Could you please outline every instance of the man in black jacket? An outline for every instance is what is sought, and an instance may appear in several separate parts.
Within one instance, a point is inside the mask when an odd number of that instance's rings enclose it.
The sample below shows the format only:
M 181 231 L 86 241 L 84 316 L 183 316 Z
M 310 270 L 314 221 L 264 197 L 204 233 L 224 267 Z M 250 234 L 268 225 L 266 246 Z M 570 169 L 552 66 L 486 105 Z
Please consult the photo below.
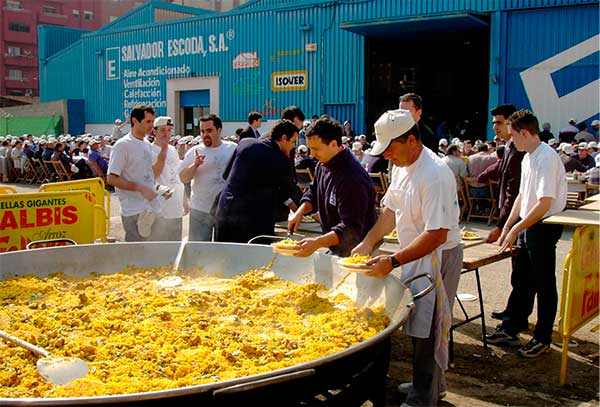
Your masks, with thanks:
M 264 137 L 260 139 L 249 138 L 241 141 L 235 151 L 229 171 L 224 175 L 227 179 L 227 184 L 219 199 L 216 214 L 216 241 L 245 243 L 252 238 L 259 235 L 274 235 L 275 207 L 289 200 L 292 174 L 289 153 L 294 148 L 298 133 L 298 128 L 292 123 L 288 121 L 281 121 L 273 128 L 269 137 Z
M 373 184 L 366 171 L 347 148 L 342 147 L 342 127 L 338 122 L 324 115 L 307 131 L 307 141 L 313 155 L 319 162 L 316 167 L 314 180 L 301 199 L 302 204 L 288 223 L 289 230 L 296 230 L 300 224 L 304 215 L 319 211 L 323 235 L 315 238 L 306 238 L 300 241 L 302 249 L 297 255 L 301 257 L 310 256 L 317 248 L 326 247 L 334 254 L 341 256 L 349 256 L 351 249 L 364 238 L 377 219 L 375 208 L 375 193 Z
M 240 141 L 246 138 L 254 138 L 258 139 L 261 136 L 258 130 L 262 124 L 262 115 L 255 111 L 252 111 L 248 116 L 248 120 L 249 126 L 245 130 L 240 133 L 239 138 Z
M 505 151 L 499 165 L 499 205 L 500 209 L 498 221 L 496 227 L 489 232 L 486 242 L 491 243 L 496 242 L 500 236 L 513 207 L 515 200 L 519 192 L 521 172 L 521 162 L 525 153 L 517 150 L 511 139 L 511 134 L 508 128 L 508 119 L 517 109 L 511 104 L 502 104 L 491 110 L 493 121 L 493 128 L 497 136 L 505 140 Z M 517 294 L 526 284 L 526 270 L 521 269 L 513 256 L 512 263 L 511 284 L 512 290 L 507 302 L 506 310 L 498 312 L 492 312 L 492 318 L 507 321 L 511 320 L 511 314 L 522 304 L 518 301 Z M 495 344 L 516 346 L 519 342 L 517 336 L 512 333 L 507 332 L 502 324 L 496 330 L 487 336 L 487 342 Z M 519 331 L 528 327 L 524 323 L 524 326 L 517 327 Z

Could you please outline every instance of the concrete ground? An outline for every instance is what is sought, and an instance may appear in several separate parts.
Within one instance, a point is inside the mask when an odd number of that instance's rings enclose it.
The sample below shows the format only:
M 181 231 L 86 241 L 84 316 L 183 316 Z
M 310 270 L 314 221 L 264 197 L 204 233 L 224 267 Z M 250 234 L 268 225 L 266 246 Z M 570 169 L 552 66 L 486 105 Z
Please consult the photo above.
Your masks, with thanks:
M 600 322 L 598 316 L 575 333 L 573 346 L 570 350 L 567 386 L 559 386 L 560 357 L 561 353 L 560 337 L 556 331 L 551 352 L 535 360 L 525 360 L 516 356 L 516 350 L 491 346 L 484 350 L 481 340 L 481 325 L 479 319 L 456 330 L 454 339 L 456 354 L 455 365 L 448 373 L 449 394 L 440 405 L 447 406 L 496 406 L 515 405 L 538 406 L 575 406 L 598 405 L 599 384 L 598 347 L 600 340 L 598 332 L 591 332 Z M 489 317 L 491 311 L 503 309 L 510 290 L 511 261 L 507 259 L 480 269 L 487 329 L 491 331 L 497 322 Z M 392 338 L 394 344 L 388 382 L 388 406 L 400 405 L 404 399 L 395 390 L 396 385 L 411 378 L 410 373 L 411 342 L 399 331 Z M 556 271 L 558 292 L 561 293 L 564 260 L 571 247 L 573 228 L 566 228 L 557 246 L 557 260 Z M 118 241 L 123 239 L 124 234 L 119 213 L 119 203 L 116 195 L 111 194 L 111 229 L 109 235 Z M 458 293 L 477 295 L 474 273 L 462 275 Z M 460 225 L 484 237 L 491 228 L 485 222 L 474 221 Z M 522 335 L 522 343 L 530 338 L 536 318 L 535 311 L 530 320 L 530 329 Z M 463 302 L 470 315 L 478 311 L 478 301 Z M 38 186 L 15 185 L 19 192 L 35 192 Z M 463 318 L 460 309 L 455 305 L 454 314 L 456 321 Z M 188 232 L 188 216 L 183 220 L 184 234 Z

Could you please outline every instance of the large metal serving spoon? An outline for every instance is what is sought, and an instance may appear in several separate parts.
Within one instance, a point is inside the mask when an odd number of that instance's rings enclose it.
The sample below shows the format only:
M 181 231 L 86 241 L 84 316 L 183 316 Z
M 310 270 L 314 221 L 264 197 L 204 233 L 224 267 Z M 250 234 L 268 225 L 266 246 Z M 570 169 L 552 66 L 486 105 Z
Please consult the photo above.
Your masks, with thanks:
M 8 341 L 27 349 L 43 358 L 38 359 L 36 364 L 38 372 L 44 379 L 54 384 L 63 385 L 75 380 L 86 376 L 88 372 L 88 366 L 86 362 L 81 359 L 74 357 L 52 357 L 49 352 L 41 348 L 23 340 L 15 337 L 1 330 L 0 331 L 0 337 Z
M 170 276 L 162 277 L 158 282 L 159 286 L 166 288 L 175 287 L 179 286 L 183 283 L 183 279 L 179 276 L 176 275 L 179 269 L 185 247 L 188 241 L 188 236 L 184 236 L 181 242 L 173 264 L 173 268 L 172 270 L 174 274 Z

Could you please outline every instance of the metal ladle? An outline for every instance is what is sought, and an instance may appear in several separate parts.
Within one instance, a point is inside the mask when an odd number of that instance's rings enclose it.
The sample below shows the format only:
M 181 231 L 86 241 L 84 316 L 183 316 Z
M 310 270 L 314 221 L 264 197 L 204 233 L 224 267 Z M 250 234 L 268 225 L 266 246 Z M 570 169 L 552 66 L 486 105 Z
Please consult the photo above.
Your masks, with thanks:
M 49 352 L 41 348 L 23 340 L 15 337 L 1 330 L 0 331 L 0 337 L 8 341 L 16 344 L 38 355 L 43 357 L 38 359 L 36 365 L 38 373 L 46 380 L 57 385 L 63 385 L 75 380 L 86 376 L 88 372 L 88 366 L 86 362 L 81 359 L 74 357 L 52 357 Z
M 161 278 L 158 282 L 159 285 L 164 288 L 175 287 L 179 286 L 183 283 L 183 279 L 176 275 L 172 275 Z M 177 253 L 174 262 L 172 271 L 176 274 L 179 269 L 185 247 L 188 241 L 188 236 L 184 236 L 181 242 Z

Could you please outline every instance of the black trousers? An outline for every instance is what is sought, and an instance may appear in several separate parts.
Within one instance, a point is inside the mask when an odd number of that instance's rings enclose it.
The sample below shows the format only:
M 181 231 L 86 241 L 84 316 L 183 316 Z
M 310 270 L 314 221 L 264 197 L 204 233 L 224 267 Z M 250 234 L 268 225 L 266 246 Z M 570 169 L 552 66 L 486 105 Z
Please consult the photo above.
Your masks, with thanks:
M 533 337 L 539 341 L 546 344 L 550 343 L 557 310 L 558 298 L 556 283 L 556 245 L 562 234 L 563 225 L 550 225 L 539 222 L 519 234 L 518 243 L 521 248 L 521 252 L 513 258 L 513 271 L 511 277 L 512 291 L 509 297 L 507 308 L 509 316 L 500 325 L 511 334 L 515 334 L 527 328 L 527 321 L 533 310 L 534 299 L 537 295 L 538 309 L 538 318 Z

